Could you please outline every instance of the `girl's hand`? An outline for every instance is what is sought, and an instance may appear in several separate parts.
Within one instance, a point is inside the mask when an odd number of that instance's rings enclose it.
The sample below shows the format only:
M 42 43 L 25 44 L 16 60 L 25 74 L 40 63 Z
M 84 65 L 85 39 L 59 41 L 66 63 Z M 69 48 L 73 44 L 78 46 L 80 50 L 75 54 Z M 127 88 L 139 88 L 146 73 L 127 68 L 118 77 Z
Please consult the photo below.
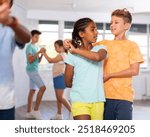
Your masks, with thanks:
M 71 44 L 70 43 L 70 47 L 68 51 L 69 52 L 73 54 L 76 54 L 78 49 L 76 48 Z
M 69 50 L 71 42 L 71 40 L 69 39 L 65 39 L 63 42 L 64 48 L 68 50 Z

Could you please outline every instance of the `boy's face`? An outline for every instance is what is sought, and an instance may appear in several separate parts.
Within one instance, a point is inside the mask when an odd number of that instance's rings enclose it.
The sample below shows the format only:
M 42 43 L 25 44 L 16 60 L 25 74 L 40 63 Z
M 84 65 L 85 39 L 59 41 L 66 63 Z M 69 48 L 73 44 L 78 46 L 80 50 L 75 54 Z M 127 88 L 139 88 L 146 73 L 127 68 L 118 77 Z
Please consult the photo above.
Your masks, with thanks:
M 32 43 L 37 43 L 39 40 L 39 34 L 36 34 L 32 36 Z
M 113 35 L 114 34 L 116 36 L 122 34 L 123 34 L 129 29 L 130 25 L 130 24 L 125 22 L 123 19 L 123 18 L 115 16 L 112 16 L 111 18 L 110 29 Z

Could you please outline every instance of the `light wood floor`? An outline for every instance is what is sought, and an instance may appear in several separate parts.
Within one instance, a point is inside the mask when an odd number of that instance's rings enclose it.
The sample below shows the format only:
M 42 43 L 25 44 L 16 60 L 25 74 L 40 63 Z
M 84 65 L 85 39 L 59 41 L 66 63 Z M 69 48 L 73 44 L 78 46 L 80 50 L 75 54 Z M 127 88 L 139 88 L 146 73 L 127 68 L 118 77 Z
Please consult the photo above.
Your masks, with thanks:
M 150 100 L 142 100 L 140 101 L 134 101 L 133 110 L 133 119 L 136 120 L 150 120 Z M 40 111 L 42 115 L 42 118 L 45 120 L 47 120 L 54 116 L 56 112 L 56 101 L 43 101 L 40 106 Z M 22 106 L 16 109 L 16 120 L 25 120 L 25 116 L 27 108 L 26 104 L 25 106 Z M 63 111 L 62 111 L 64 119 L 67 120 L 69 119 L 69 113 L 65 107 L 63 107 Z
M 57 110 L 57 106 L 56 101 L 42 101 L 40 106 L 40 110 L 42 117 L 43 120 L 48 120 L 54 116 L 56 114 Z M 27 108 L 27 105 L 23 105 L 25 106 L 22 106 L 16 109 L 16 117 L 15 115 L 16 120 L 26 120 L 25 116 Z M 64 106 L 62 109 L 63 118 L 66 120 L 68 120 L 70 115 L 68 111 Z

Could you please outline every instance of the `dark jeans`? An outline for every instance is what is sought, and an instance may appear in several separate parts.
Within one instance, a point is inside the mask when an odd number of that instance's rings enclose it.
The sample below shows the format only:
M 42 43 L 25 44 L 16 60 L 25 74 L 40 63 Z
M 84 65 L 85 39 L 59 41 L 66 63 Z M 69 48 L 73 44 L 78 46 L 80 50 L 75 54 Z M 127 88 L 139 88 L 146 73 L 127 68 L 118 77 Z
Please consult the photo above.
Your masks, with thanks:
M 0 120 L 15 120 L 15 107 L 12 107 L 14 108 L 4 110 L 0 110 Z
M 128 101 L 122 100 L 110 99 L 106 99 L 104 113 L 104 120 L 132 120 L 132 109 L 133 111 L 132 105 L 133 103 Z

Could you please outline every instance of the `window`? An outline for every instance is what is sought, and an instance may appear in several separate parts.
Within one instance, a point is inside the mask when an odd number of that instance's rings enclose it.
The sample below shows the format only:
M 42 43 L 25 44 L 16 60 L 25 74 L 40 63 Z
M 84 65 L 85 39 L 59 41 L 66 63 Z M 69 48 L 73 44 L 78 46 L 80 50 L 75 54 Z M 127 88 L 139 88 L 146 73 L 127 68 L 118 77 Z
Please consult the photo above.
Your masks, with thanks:
M 148 66 L 148 39 L 147 30 L 147 26 L 145 25 L 137 24 L 133 24 L 130 29 L 128 35 L 128 39 L 133 41 L 137 43 L 139 47 L 144 59 L 144 63 L 141 64 L 142 69 L 143 68 L 147 68 Z
M 56 54 L 54 47 L 54 43 L 58 38 L 58 21 L 39 21 L 39 29 L 42 33 L 40 37 L 39 43 L 40 47 L 42 47 L 46 48 L 48 56 L 52 57 L 56 56 L 57 52 Z M 43 58 L 40 64 L 40 69 L 47 69 L 47 67 L 51 66 L 51 64 L 47 62 L 48 61 L 44 58 Z
M 59 36 L 60 36 L 59 33 L 61 34 L 61 39 L 63 36 L 63 39 L 70 39 L 72 38 L 72 34 L 74 22 L 72 21 L 64 21 L 61 25 L 63 24 L 64 25 L 63 29 L 59 29 L 59 21 L 39 21 L 39 29 L 42 33 L 39 43 L 41 47 L 45 47 L 49 56 L 52 57 L 56 56 L 57 53 L 55 52 L 54 47 L 53 45 L 55 40 L 60 39 Z M 135 41 L 138 44 L 142 54 L 145 62 L 142 65 L 141 63 L 141 68 L 146 68 L 150 69 L 150 33 L 149 35 L 150 29 L 150 25 L 144 24 L 132 24 L 127 36 L 129 40 Z M 97 41 L 102 41 L 100 40 L 106 39 L 110 40 L 114 39 L 114 37 L 111 33 L 110 28 L 110 23 L 103 23 L 98 22 L 96 23 L 98 32 L 99 32 Z M 43 58 L 41 65 L 44 68 L 49 67 L 50 63 L 46 63 L 48 62 Z
M 114 38 L 114 37 L 111 32 L 110 29 L 110 23 L 106 23 L 105 26 L 104 39 L 111 40 L 115 39 Z
M 71 39 L 72 38 L 72 34 L 74 22 L 66 21 L 65 20 L 64 27 L 64 33 L 63 38 L 66 39 Z

